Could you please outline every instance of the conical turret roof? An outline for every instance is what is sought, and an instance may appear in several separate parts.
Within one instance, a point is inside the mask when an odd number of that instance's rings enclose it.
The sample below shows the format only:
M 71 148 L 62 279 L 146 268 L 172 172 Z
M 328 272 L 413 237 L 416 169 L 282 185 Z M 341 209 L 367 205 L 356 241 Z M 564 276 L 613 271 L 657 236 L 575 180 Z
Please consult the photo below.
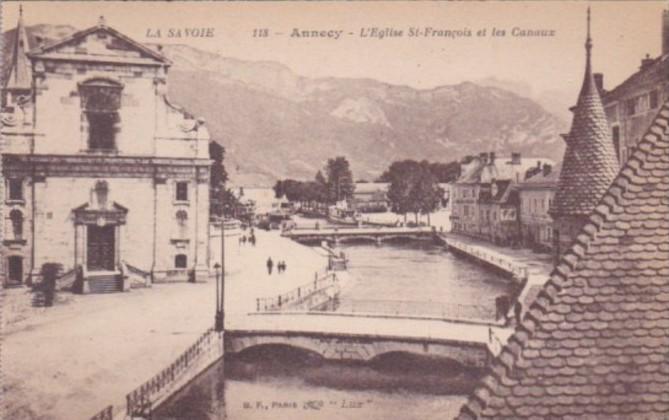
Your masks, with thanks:
M 582 86 L 574 112 L 571 129 L 566 139 L 567 145 L 557 191 L 550 212 L 553 216 L 586 215 L 590 214 L 619 171 L 619 166 L 600 96 L 591 69 L 591 59 L 592 41 L 590 35 L 590 12 L 588 8 L 588 27 L 586 45 L 586 68 Z

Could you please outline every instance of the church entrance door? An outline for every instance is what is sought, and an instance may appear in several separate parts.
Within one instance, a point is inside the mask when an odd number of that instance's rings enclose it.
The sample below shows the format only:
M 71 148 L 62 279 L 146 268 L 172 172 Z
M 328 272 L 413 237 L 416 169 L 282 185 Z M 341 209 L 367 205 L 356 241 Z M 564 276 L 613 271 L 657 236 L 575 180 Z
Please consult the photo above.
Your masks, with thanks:
M 115 268 L 115 228 L 113 225 L 103 226 L 89 225 L 87 228 L 87 266 L 88 270 L 98 270 L 113 271 Z

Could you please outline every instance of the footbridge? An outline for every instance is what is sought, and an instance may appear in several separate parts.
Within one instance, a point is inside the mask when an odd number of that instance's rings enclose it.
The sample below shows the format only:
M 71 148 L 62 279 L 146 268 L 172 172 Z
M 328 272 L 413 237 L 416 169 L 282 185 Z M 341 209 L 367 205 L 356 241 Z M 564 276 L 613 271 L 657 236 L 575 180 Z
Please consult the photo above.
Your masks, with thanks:
M 379 243 L 385 240 L 402 239 L 433 238 L 436 234 L 436 230 L 432 227 L 380 227 L 355 227 L 314 229 L 310 228 L 295 228 L 282 232 L 282 236 L 303 242 L 310 242 L 325 241 L 337 243 L 345 241 L 356 241 L 365 240 Z
M 400 352 L 435 357 L 447 358 L 458 362 L 464 366 L 480 368 L 487 366 L 491 358 L 495 356 L 511 333 L 511 329 L 495 324 L 414 317 L 375 315 L 366 315 L 332 312 L 261 312 L 248 314 L 226 323 L 225 353 L 239 353 L 258 346 L 288 346 L 314 353 L 331 360 L 368 361 L 384 354 Z

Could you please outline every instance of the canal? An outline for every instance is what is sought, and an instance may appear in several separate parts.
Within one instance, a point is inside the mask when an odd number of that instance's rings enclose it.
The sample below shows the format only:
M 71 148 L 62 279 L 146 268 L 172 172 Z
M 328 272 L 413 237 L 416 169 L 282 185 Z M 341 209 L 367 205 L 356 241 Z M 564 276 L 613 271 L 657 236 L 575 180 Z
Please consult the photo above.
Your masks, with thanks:
M 258 420 L 262 419 L 317 420 L 361 419 L 365 420 L 451 418 L 456 415 L 465 398 L 482 373 L 445 360 L 405 354 L 388 354 L 365 364 L 326 361 L 314 354 L 280 346 L 252 348 L 240 354 L 227 356 L 174 396 L 156 412 L 155 418 L 176 419 L 207 419 Z M 349 260 L 348 270 L 352 278 L 342 291 L 336 310 L 346 312 L 461 317 L 489 320 L 495 319 L 494 297 L 513 293 L 513 286 L 498 274 L 452 254 L 430 241 L 417 240 L 376 245 L 367 243 L 342 244 L 337 249 L 344 251 Z

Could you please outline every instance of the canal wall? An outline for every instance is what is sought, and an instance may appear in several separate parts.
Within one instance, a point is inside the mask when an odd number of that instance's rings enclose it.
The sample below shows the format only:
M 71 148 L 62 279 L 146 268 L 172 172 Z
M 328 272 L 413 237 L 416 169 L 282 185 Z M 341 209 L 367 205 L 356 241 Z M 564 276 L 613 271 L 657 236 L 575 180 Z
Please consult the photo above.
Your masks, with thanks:
M 210 328 L 192 345 L 171 364 L 146 382 L 126 395 L 124 410 L 120 410 L 111 418 L 118 419 L 150 419 L 153 411 L 216 362 L 223 357 L 224 352 L 223 333 Z
M 507 258 L 503 258 L 488 251 L 482 246 L 474 246 L 467 244 L 452 237 L 442 234 L 436 234 L 435 240 L 445 246 L 450 252 L 470 258 L 503 274 L 509 278 L 517 285 L 521 285 L 528 279 L 528 268 L 526 265 L 517 263 Z

